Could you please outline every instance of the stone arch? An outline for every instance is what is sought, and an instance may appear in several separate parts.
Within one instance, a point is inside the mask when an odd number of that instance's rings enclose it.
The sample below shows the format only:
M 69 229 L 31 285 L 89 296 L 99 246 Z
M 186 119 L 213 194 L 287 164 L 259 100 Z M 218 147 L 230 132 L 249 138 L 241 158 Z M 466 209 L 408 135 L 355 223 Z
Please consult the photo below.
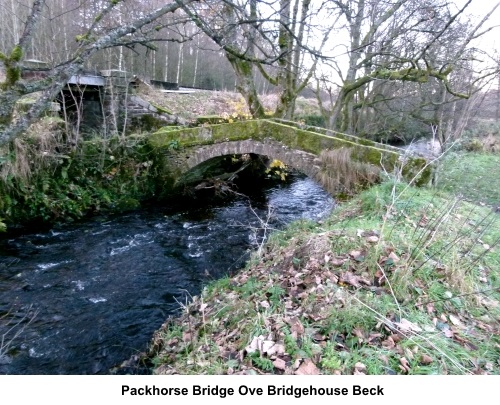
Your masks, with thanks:
M 182 178 L 188 171 L 201 164 L 213 158 L 230 155 L 254 154 L 267 156 L 276 159 L 316 180 L 320 169 L 318 157 L 311 153 L 292 149 L 281 143 L 273 140 L 267 139 L 263 141 L 250 140 L 230 141 L 201 146 L 194 149 L 189 153 L 184 165 L 184 170 L 180 173 Z

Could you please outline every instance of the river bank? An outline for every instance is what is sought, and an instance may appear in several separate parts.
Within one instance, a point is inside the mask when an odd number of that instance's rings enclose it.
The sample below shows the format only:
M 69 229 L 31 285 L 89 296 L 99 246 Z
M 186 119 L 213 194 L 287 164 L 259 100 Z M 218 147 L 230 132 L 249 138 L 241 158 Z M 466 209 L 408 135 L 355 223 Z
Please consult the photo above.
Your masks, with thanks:
M 499 354 L 500 218 L 491 208 L 472 204 L 436 190 L 418 189 L 388 182 L 371 188 L 340 207 L 323 223 L 300 221 L 281 232 L 274 232 L 270 239 L 238 274 L 212 283 L 190 303 L 183 305 L 182 316 L 168 320 L 154 336 L 148 354 L 141 359 L 151 366 L 155 374 L 500 374 Z
M 119 214 L 99 216 L 28 233 L 0 235 L 0 357 L 0 374 L 106 374 L 132 355 L 146 349 L 152 335 L 170 315 L 179 314 L 179 302 L 186 302 L 209 282 L 234 273 L 245 264 L 251 250 L 257 247 L 263 235 L 259 218 L 265 218 L 270 209 L 274 216 L 268 223 L 269 227 L 280 228 L 294 219 L 323 217 L 332 209 L 333 201 L 319 186 L 304 176 L 294 175 L 285 183 L 271 183 L 246 197 L 240 196 L 224 200 L 200 200 L 186 199 L 176 205 L 158 204 Z M 130 368 L 121 372 L 144 373 L 148 370 Z

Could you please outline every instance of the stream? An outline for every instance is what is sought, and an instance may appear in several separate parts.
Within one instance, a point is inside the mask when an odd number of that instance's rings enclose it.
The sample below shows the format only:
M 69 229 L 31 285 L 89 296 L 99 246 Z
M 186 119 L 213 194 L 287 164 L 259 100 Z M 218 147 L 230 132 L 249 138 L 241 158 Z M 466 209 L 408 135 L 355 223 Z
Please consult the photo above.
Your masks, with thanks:
M 250 253 L 261 239 L 260 218 L 265 220 L 270 209 L 272 213 L 269 225 L 276 229 L 300 218 L 318 220 L 329 214 L 334 206 L 332 198 L 314 181 L 301 175 L 295 175 L 289 183 L 264 189 L 249 198 L 241 197 L 221 205 L 197 206 L 176 210 L 158 206 L 116 216 L 93 218 L 82 223 L 57 226 L 47 231 L 11 236 L 2 236 L 0 240 L 0 374 L 105 374 L 131 356 L 146 349 L 154 332 L 192 296 L 200 292 L 207 282 L 235 272 L 243 267 Z

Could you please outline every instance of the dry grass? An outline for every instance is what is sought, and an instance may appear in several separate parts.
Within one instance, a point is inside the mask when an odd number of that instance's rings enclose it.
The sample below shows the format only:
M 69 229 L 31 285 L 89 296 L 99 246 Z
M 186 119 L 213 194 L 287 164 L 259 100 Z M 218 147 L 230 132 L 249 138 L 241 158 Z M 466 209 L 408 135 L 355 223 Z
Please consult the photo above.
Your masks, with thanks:
M 321 162 L 321 169 L 318 175 L 318 180 L 327 191 L 334 195 L 342 195 L 351 196 L 361 189 L 368 185 L 373 184 L 379 181 L 379 170 L 370 164 L 354 161 L 351 157 L 352 150 L 348 148 L 341 148 L 339 149 L 322 151 L 319 157 Z
M 4 153 L 12 158 L 5 161 L 1 167 L 0 174 L 1 180 L 6 181 L 10 177 L 18 178 L 25 181 L 29 179 L 31 175 L 31 167 L 28 155 L 28 148 L 24 141 L 18 138 L 12 142 L 12 144 L 7 146 Z
M 483 150 L 487 152 L 498 153 L 500 153 L 500 137 L 492 134 L 489 134 L 483 138 L 481 138 L 481 142 L 483 146 Z
M 6 157 L 0 169 L 0 177 L 4 182 L 11 178 L 17 179 L 25 182 L 29 180 L 32 174 L 37 172 L 40 168 L 45 167 L 56 159 L 60 153 L 56 150 L 65 150 L 62 131 L 60 125 L 62 120 L 52 117 L 47 117 L 32 125 L 24 136 L 17 138 L 10 144 L 4 147 L 0 154 Z
M 475 137 L 467 140 L 463 142 L 463 150 L 470 152 L 483 152 L 496 154 L 500 153 L 500 136 L 489 132 L 486 136 Z

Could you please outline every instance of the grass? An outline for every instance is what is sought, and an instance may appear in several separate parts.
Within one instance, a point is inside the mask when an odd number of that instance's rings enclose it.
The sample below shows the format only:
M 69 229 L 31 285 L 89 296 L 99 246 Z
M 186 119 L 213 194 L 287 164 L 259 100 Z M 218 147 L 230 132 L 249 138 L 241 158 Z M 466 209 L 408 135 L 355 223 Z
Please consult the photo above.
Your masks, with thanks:
M 386 182 L 371 188 L 343 205 L 321 224 L 304 221 L 296 222 L 283 232 L 275 232 L 264 247 L 237 276 L 220 280 L 206 287 L 202 294 L 186 305 L 181 316 L 170 320 L 155 335 L 148 357 L 154 365 L 153 373 L 161 374 L 500 374 L 500 307 L 500 217 L 489 208 L 473 204 L 438 190 L 419 189 Z
M 500 205 L 500 154 L 491 154 L 480 152 L 472 153 L 454 153 L 449 155 L 444 161 L 438 175 L 439 187 L 444 190 L 456 194 L 461 194 L 465 198 L 471 201 L 496 206 Z

